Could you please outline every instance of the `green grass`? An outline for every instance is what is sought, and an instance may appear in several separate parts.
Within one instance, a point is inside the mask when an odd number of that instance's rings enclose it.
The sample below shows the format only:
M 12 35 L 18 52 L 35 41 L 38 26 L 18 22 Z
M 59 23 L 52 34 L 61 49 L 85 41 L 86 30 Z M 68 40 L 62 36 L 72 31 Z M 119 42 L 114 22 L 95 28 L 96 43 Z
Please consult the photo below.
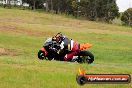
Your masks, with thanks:
M 46 13 L 45 12 L 41 13 L 28 10 L 6 9 L 0 8 L 0 88 L 80 88 L 80 86 L 76 82 L 76 75 L 80 66 L 81 66 L 85 69 L 87 73 L 98 74 L 105 74 L 109 73 L 116 74 L 132 74 L 132 27 L 127 27 L 115 25 L 99 23 L 83 20 L 77 20 L 70 17 Z M 37 59 L 37 51 L 42 47 L 44 40 L 48 37 L 55 35 L 57 32 L 61 32 L 70 38 L 76 40 L 80 43 L 88 42 L 94 45 L 90 50 L 95 56 L 95 60 L 93 64 L 89 65 L 85 64 L 72 63 L 55 61 L 41 61 Z M 91 88 L 132 88 L 132 83 L 128 84 L 90 84 L 82 86 L 81 87 L 86 88 L 90 87 Z

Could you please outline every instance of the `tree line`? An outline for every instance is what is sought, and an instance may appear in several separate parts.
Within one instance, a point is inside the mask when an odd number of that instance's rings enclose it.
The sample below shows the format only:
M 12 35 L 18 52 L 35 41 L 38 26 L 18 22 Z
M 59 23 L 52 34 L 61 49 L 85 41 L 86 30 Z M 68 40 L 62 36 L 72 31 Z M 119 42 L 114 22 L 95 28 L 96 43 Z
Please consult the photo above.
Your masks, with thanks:
M 46 10 L 47 11 L 56 13 L 56 14 L 60 13 L 64 13 L 68 15 L 72 15 L 76 17 L 85 17 L 90 20 L 95 21 L 97 20 L 102 21 L 111 22 L 114 18 L 119 16 L 118 8 L 116 2 L 116 0 L 23 0 L 23 2 L 29 3 L 29 5 L 33 10 L 42 8 Z
M 116 3 L 116 0 L 22 0 L 22 3 L 27 3 L 29 4 L 29 8 L 33 9 L 31 10 L 40 9 L 44 9 L 45 11 L 52 12 L 58 14 L 62 13 L 68 15 L 72 15 L 76 17 L 83 17 L 89 20 L 94 21 L 104 21 L 109 23 L 112 22 L 113 18 L 114 20 L 115 18 L 120 16 L 119 11 L 119 9 Z M 123 13 L 123 14 L 121 18 L 121 20 L 125 23 L 123 24 L 127 24 L 131 26 L 132 24 L 132 16 L 130 12 L 132 11 L 132 10 L 130 10 L 128 11 Z M 9 0 L 8 0 L 9 2 L 8 3 L 13 0 Z M 123 15 L 127 15 L 127 17 L 125 16 Z M 16 0 L 14 0 L 14 1 L 18 1 Z M 129 12 L 130 14 L 127 13 Z

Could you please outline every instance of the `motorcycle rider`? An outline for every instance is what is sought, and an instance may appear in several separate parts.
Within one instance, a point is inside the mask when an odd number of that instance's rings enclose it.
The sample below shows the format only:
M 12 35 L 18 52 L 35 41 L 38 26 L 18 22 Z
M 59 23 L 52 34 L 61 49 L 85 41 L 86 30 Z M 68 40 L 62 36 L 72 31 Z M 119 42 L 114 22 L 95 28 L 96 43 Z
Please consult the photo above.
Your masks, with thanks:
M 48 38 L 45 42 L 43 46 L 44 47 L 40 49 L 42 50 L 39 50 L 38 54 L 38 58 L 43 60 L 44 58 L 47 59 L 44 57 L 48 57 L 47 61 L 48 60 L 52 60 L 53 57 L 55 60 L 66 61 L 71 61 L 74 55 L 75 56 L 80 50 L 84 50 L 92 46 L 91 44 L 86 43 L 82 44 L 78 44 L 77 42 L 73 40 L 68 38 L 61 33 L 57 33 L 57 35 L 51 38 Z
M 55 41 L 60 47 L 60 49 L 58 51 L 59 54 L 63 52 L 67 52 L 64 57 L 63 60 L 66 61 L 71 61 L 71 60 L 75 54 L 76 55 L 79 51 L 79 44 L 75 41 L 71 39 L 69 39 L 61 33 L 59 33 L 51 39 L 53 40 L 51 41 Z

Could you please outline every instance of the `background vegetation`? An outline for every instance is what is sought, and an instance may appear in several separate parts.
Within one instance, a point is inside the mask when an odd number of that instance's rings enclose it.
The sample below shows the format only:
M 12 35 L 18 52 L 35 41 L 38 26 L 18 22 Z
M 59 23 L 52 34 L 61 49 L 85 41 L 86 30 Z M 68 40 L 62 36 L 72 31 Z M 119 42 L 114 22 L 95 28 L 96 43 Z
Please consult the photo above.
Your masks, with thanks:
M 132 8 L 130 8 L 126 10 L 122 15 L 121 19 L 124 23 L 126 25 L 132 26 Z
M 36 10 L 36 9 L 40 11 L 45 11 L 58 14 L 64 14 L 70 16 L 71 16 L 82 19 L 86 19 L 92 21 L 98 21 L 110 23 L 114 24 L 123 25 L 121 24 L 125 25 L 131 26 L 132 22 L 131 8 L 124 12 L 123 15 L 119 13 L 119 9 L 116 3 L 116 0 L 22 0 L 21 6 L 17 5 L 18 0 L 7 0 L 7 3 L 5 4 L 0 4 L 1 5 L 5 8 L 7 7 L 10 8 L 13 6 L 19 8 L 26 9 L 30 8 L 28 9 Z M 27 6 L 25 6 L 25 3 L 27 3 Z M 0 0 L 1 2 L 4 0 Z M 11 3 L 15 2 L 14 3 L 14 4 Z M 21 3 L 21 0 L 20 1 Z
M 49 12 L 53 12 L 57 14 L 59 13 L 63 13 L 68 15 L 72 15 L 76 17 L 84 17 L 88 19 L 88 20 L 97 21 L 101 21 L 110 22 L 115 18 L 119 16 L 118 8 L 116 2 L 116 0 L 22 0 L 22 3 L 27 3 L 29 4 L 29 8 L 33 9 L 31 10 L 40 9 L 44 9 Z M 11 5 L 10 4 L 12 0 L 7 0 L 8 2 L 7 1 L 7 6 L 11 8 Z M 13 0 L 16 1 L 18 0 Z

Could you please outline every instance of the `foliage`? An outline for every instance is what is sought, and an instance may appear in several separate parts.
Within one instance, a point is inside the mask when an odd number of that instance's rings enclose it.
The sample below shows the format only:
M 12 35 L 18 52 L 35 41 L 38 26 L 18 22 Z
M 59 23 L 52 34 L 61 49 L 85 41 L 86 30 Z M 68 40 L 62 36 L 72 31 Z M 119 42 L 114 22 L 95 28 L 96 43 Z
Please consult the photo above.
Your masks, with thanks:
M 30 8 L 33 10 L 38 9 L 43 9 L 47 11 L 57 13 L 55 14 L 62 13 L 75 16 L 75 17 L 79 17 L 79 16 L 87 18 L 88 20 L 95 21 L 101 21 L 110 22 L 114 19 L 119 16 L 118 8 L 116 2 L 116 0 L 81 0 L 79 3 L 78 0 L 22 0 L 23 3 L 28 3 Z M 7 0 L 8 1 L 8 5 L 10 8 L 10 1 L 12 0 Z M 45 7 L 44 5 L 45 3 Z
M 30 6 L 32 10 L 43 8 L 43 4 L 45 0 L 22 0 L 23 2 L 24 4 L 24 2 L 29 4 L 29 8 Z
M 81 2 L 77 2 L 77 0 L 23 0 L 25 1 L 35 8 L 39 6 L 41 2 L 42 3 L 46 2 L 48 10 L 46 11 L 53 11 L 57 14 L 59 13 L 72 14 L 72 15 L 77 17 L 78 16 L 86 17 L 90 20 L 94 21 L 97 20 L 101 20 L 107 22 L 109 22 L 113 20 L 114 18 L 119 16 L 118 8 L 116 4 L 116 1 L 114 0 L 81 0 Z
M 125 24 L 131 26 L 132 26 L 132 8 L 130 8 L 126 10 L 122 15 L 121 19 L 124 23 Z
M 93 20 L 102 20 L 108 22 L 109 22 L 114 19 L 114 18 L 119 16 L 118 8 L 116 4 L 115 0 L 82 0 L 80 4 L 82 13 L 82 15 L 88 17 L 88 19 Z

